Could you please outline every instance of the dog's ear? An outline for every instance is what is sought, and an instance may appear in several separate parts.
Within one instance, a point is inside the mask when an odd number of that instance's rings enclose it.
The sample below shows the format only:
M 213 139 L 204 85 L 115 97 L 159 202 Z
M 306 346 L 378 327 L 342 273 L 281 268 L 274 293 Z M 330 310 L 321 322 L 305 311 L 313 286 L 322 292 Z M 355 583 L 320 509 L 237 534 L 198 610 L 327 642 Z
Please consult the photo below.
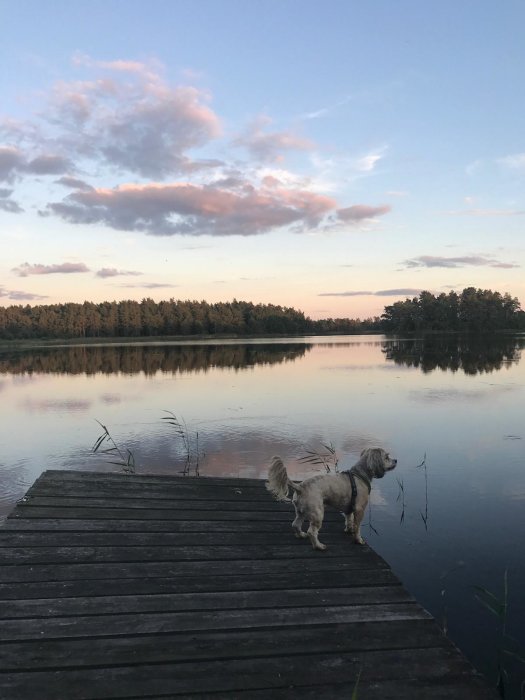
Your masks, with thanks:
M 367 466 L 371 471 L 375 478 L 382 478 L 386 472 L 384 464 L 385 453 L 383 449 L 379 448 L 374 448 L 363 451 L 364 456 L 364 452 L 368 452 L 366 459 Z

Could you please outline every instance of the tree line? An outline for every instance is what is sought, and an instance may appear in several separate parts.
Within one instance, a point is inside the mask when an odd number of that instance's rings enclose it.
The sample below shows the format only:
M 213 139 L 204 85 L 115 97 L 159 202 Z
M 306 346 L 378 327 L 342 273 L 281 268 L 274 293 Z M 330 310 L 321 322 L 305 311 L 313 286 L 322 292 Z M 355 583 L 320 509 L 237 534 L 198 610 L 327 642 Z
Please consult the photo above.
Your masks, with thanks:
M 270 304 L 255 304 L 243 301 L 208 303 L 204 301 L 172 300 L 157 302 L 147 297 L 140 302 L 131 300 L 96 303 L 89 302 L 31 306 L 19 305 L 0 307 L 0 339 L 13 340 L 43 339 L 132 338 L 167 336 L 264 335 L 344 334 L 363 333 L 373 331 L 393 332 L 458 331 L 478 332 L 505 329 L 525 329 L 525 312 L 521 311 L 518 299 L 509 295 L 471 287 L 458 294 L 454 292 L 437 296 L 425 291 L 417 297 L 386 306 L 382 316 L 368 319 L 332 318 L 313 320 L 294 308 Z
M 139 302 L 131 300 L 95 303 L 90 302 L 32 306 L 18 305 L 0 309 L 0 337 L 10 339 L 53 338 L 91 338 L 173 336 L 230 334 L 294 334 L 304 332 L 307 322 L 303 313 L 294 309 L 273 305 L 254 304 L 240 301 L 210 304 L 203 301 L 183 301 L 171 299 L 157 303 L 148 297 Z
M 485 290 L 468 287 L 459 294 L 453 291 L 448 294 L 443 293 L 436 296 L 427 291 L 421 292 L 419 296 L 386 306 L 381 318 L 382 329 L 386 332 L 403 332 L 448 331 L 476 333 L 490 332 L 498 330 L 525 330 L 525 312 L 521 310 L 519 300 L 515 297 L 490 290 Z

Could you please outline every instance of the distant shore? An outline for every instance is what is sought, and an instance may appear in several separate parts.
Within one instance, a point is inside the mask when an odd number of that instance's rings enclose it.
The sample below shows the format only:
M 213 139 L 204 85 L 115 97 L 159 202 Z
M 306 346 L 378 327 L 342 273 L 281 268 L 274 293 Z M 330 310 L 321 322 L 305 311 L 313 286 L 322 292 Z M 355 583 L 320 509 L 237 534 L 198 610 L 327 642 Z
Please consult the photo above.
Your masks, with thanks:
M 242 341 L 282 339 L 288 338 L 292 340 L 298 340 L 310 337 L 336 337 L 346 335 L 382 335 L 383 331 L 368 331 L 356 333 L 328 333 L 275 334 L 253 334 L 249 335 L 225 334 L 207 334 L 191 335 L 124 337 L 100 337 L 56 339 L 40 339 L 12 340 L 0 339 L 0 350 L 7 349 L 88 345 L 124 344 L 128 345 L 150 343 L 168 343 L 172 342 L 187 343 L 210 341 Z
M 267 341 L 287 339 L 291 341 L 314 337 L 322 337 L 331 338 L 345 336 L 378 335 L 411 337 L 456 335 L 460 336 L 497 335 L 523 335 L 524 331 L 513 329 L 501 329 L 484 333 L 466 333 L 459 331 L 426 331 L 402 333 L 394 333 L 381 330 L 368 330 L 364 331 L 331 333 L 265 334 L 207 334 L 160 336 L 93 337 L 32 339 L 16 340 L 0 339 L 0 351 L 21 349 L 76 346 L 125 345 L 161 344 L 177 343 L 186 344 L 209 342 L 238 341 Z

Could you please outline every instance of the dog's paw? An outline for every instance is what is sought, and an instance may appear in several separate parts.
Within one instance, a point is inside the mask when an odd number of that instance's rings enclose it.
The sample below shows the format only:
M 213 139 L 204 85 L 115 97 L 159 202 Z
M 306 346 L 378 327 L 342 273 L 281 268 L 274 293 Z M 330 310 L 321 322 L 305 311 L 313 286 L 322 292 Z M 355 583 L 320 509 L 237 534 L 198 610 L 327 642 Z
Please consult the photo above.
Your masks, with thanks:
M 325 551 L 327 548 L 327 546 L 321 543 L 316 544 L 318 545 L 314 545 L 314 549 L 320 551 Z
M 354 539 L 355 543 L 360 545 L 364 545 L 366 544 L 365 540 L 361 537 L 358 537 Z
M 307 538 L 308 536 L 306 532 L 300 531 L 295 531 L 295 533 L 294 533 L 296 538 Z

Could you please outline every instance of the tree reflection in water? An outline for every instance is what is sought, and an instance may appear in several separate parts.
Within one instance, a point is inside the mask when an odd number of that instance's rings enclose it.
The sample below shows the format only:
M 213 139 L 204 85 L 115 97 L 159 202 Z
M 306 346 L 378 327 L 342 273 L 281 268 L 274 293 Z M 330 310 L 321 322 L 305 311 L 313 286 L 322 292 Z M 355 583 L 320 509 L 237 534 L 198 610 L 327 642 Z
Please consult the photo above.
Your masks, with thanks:
M 158 372 L 169 373 L 205 372 L 211 368 L 228 368 L 237 371 L 260 365 L 270 365 L 294 361 L 302 357 L 312 348 L 312 344 L 298 343 L 275 344 L 269 343 L 210 345 L 123 345 L 50 347 L 5 352 L 0 354 L 0 373 L 22 374 L 43 373 L 76 375 L 81 374 L 91 375 L 100 373 L 109 375 L 115 373 L 132 374 L 143 373 L 149 376 Z
M 525 346 L 525 336 L 509 336 L 492 334 L 485 336 L 470 336 L 448 335 L 444 336 L 430 335 L 408 338 L 390 338 L 382 342 L 382 351 L 387 359 L 404 366 L 420 368 L 422 372 L 428 373 L 438 369 L 456 372 L 460 370 L 469 375 L 488 373 L 519 362 L 521 357 L 521 351 Z

